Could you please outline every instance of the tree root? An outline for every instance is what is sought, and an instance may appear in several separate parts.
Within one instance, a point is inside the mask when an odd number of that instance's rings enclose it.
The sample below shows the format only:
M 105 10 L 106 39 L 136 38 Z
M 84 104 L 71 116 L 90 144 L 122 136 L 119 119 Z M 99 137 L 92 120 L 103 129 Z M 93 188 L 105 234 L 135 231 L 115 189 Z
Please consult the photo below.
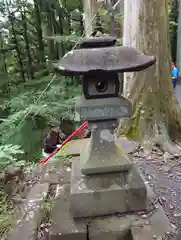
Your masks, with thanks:
M 151 123 L 150 124 L 145 122 L 146 127 L 140 129 L 142 132 L 142 139 L 141 141 L 137 140 L 139 141 L 141 146 L 143 146 L 144 150 L 144 156 L 146 157 L 150 156 L 150 155 L 152 151 L 155 146 L 159 148 L 163 152 L 168 153 L 172 156 L 177 157 L 181 156 L 181 148 L 179 148 L 178 144 L 172 141 L 168 133 L 168 131 L 164 123 L 163 122 L 159 123 L 155 121 L 153 125 L 153 122 Z M 115 133 L 115 138 L 117 138 L 121 135 L 124 134 L 124 127 L 127 123 L 124 121 L 120 121 L 121 125 L 120 123 L 117 130 Z
M 181 149 L 172 141 L 164 124 L 165 123 L 161 123 L 157 124 L 155 122 L 153 129 L 152 128 L 152 133 L 151 137 L 148 131 L 147 134 L 145 134 L 142 144 L 144 146 L 145 152 L 146 155 L 150 155 L 151 152 L 154 146 L 158 146 L 163 152 L 168 153 L 173 156 L 181 156 Z

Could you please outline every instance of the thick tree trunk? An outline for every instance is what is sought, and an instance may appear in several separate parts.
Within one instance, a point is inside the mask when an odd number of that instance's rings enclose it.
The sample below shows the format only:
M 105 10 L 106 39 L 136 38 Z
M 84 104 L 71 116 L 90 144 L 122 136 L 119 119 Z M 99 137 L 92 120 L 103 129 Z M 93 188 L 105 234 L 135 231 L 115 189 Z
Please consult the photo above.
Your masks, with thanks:
M 95 20 L 95 15 L 97 12 L 99 8 L 103 3 L 103 1 L 101 0 L 84 0 L 84 24 L 85 34 L 88 38 L 93 32 L 93 28 Z
M 123 46 L 133 47 L 136 48 L 136 45 L 138 34 L 137 34 L 139 26 L 139 12 L 141 0 L 129 0 L 124 2 L 124 22 L 123 41 Z M 131 73 L 125 73 L 124 76 L 124 96 L 127 97 L 129 96 L 131 88 L 132 88 L 133 84 L 133 74 Z
M 133 27 L 131 32 L 136 30 L 135 34 L 135 38 L 131 38 L 129 45 L 136 46 L 138 51 L 149 55 L 153 55 L 157 57 L 157 64 L 144 71 L 139 73 L 133 74 L 132 85 L 131 89 L 129 89 L 129 97 L 133 105 L 133 115 L 124 128 L 126 134 L 129 138 L 141 140 L 148 146 L 152 146 L 154 144 L 159 144 L 162 149 L 173 154 L 177 150 L 171 145 L 170 136 L 173 138 L 177 137 L 181 130 L 181 115 L 177 105 L 177 103 L 173 93 L 171 80 L 170 67 L 171 63 L 170 58 L 170 52 L 168 39 L 168 9 L 167 0 L 140 0 L 139 4 L 139 8 L 132 9 L 128 17 L 133 20 L 132 25 Z M 124 4 L 133 4 L 132 0 L 127 0 Z M 136 15 L 136 19 L 130 15 L 135 14 L 136 9 L 139 11 Z M 120 127 L 118 130 L 118 136 L 120 133 Z M 128 12 L 125 6 L 125 10 Z
M 179 13 L 178 24 L 177 39 L 177 66 L 179 69 L 179 75 L 181 75 L 181 0 L 179 3 Z

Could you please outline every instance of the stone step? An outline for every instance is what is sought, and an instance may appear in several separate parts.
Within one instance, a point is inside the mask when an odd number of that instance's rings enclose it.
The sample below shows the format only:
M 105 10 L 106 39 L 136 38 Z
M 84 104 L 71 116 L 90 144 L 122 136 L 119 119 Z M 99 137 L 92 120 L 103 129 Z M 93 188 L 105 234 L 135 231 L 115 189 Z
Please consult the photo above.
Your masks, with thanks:
M 37 230 L 42 220 L 43 216 L 43 212 L 41 208 L 42 202 L 43 204 L 44 199 L 47 195 L 49 186 L 47 183 L 41 184 L 38 183 L 33 186 L 28 195 L 23 207 L 23 212 L 21 213 L 21 217 L 17 221 L 16 225 L 9 234 L 8 239 L 9 240 L 21 240 L 19 239 L 26 240 L 36 240 L 37 234 Z
M 51 214 L 51 221 L 52 223 L 50 236 L 50 240 L 92 240 L 118 240 L 116 239 L 125 240 L 146 240 L 161 239 L 166 233 L 171 231 L 170 223 L 161 205 L 155 205 L 155 211 L 150 212 L 146 215 L 141 216 L 136 214 L 112 215 L 107 216 L 103 217 L 96 217 L 87 219 L 83 218 L 73 218 L 70 209 L 70 184 L 61 187 L 59 194 Z M 148 193 L 151 202 L 155 196 L 155 195 L 149 187 Z
M 59 193 L 55 202 L 51 215 L 51 221 L 50 240 L 87 240 L 87 228 L 86 223 L 84 219 L 76 220 L 73 218 L 70 212 L 70 204 L 69 200 L 70 192 L 70 184 L 66 184 L 59 189 Z
M 41 183 L 58 184 L 64 184 L 71 181 L 70 180 L 71 168 L 64 165 L 65 164 L 61 161 L 63 160 L 58 160 L 54 161 L 50 161 L 50 162 L 45 165 L 47 165 L 46 168 L 41 177 L 40 180 Z

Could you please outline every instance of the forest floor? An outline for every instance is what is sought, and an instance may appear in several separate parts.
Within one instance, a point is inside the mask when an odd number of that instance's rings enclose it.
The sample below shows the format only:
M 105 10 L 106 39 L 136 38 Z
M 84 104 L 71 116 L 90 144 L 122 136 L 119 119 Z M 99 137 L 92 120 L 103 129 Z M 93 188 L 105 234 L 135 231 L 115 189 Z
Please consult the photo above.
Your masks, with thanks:
M 181 158 L 172 157 L 168 154 L 163 154 L 159 149 L 155 148 L 152 153 L 148 158 L 145 158 L 142 150 L 139 151 L 133 154 L 133 160 L 140 169 L 144 175 L 149 184 L 154 190 L 158 198 L 160 203 L 163 207 L 172 225 L 175 230 L 175 234 L 172 236 L 167 236 L 166 239 L 179 240 L 181 239 Z M 181 85 L 177 85 L 175 92 L 179 104 L 181 107 Z

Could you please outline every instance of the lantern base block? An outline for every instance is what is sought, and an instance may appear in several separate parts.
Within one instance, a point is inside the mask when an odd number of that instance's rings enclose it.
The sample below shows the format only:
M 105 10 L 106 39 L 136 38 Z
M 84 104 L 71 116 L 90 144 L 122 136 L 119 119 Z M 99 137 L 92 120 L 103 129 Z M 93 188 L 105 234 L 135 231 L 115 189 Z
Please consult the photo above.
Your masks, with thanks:
M 117 213 L 124 213 L 140 211 L 147 209 L 147 191 L 146 186 L 138 171 L 134 166 L 127 172 L 111 173 L 107 173 L 96 175 L 86 176 L 81 174 L 80 161 L 79 159 L 75 159 L 72 164 L 71 182 L 70 197 L 70 207 L 72 215 L 76 218 L 83 217 L 89 217 L 107 215 Z

